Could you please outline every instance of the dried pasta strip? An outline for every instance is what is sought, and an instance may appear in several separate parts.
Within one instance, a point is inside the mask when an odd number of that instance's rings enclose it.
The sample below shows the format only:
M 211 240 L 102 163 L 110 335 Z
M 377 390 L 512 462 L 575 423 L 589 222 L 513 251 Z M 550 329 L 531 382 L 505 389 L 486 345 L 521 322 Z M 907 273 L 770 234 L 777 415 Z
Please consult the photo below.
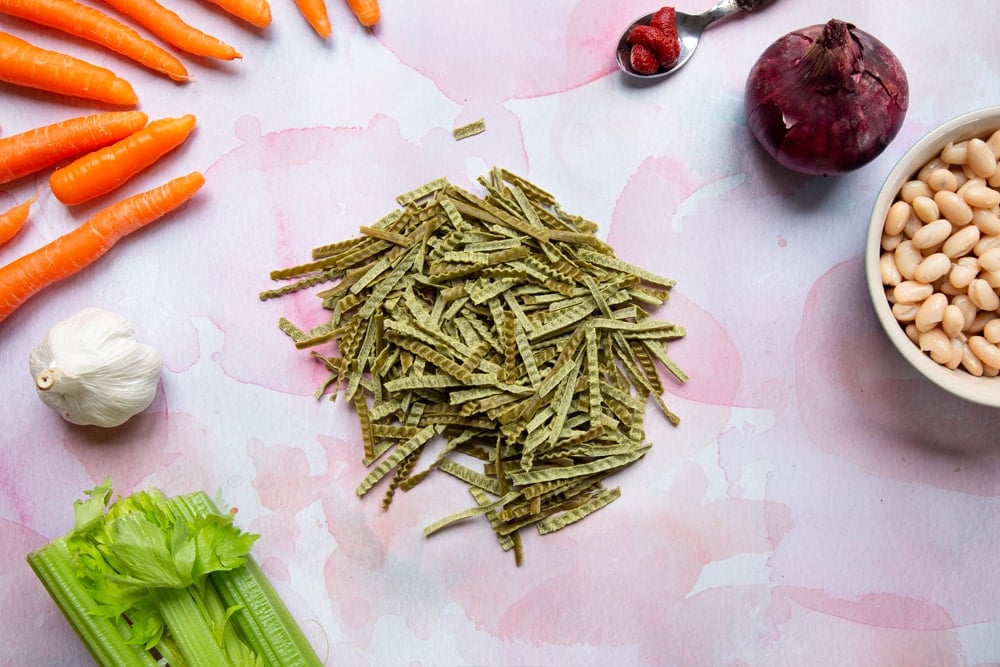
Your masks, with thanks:
M 401 461 L 427 442 L 438 432 L 434 426 L 427 426 L 419 431 L 415 436 L 400 444 L 367 475 L 355 491 L 358 496 L 363 496 L 389 472 L 398 465 Z
M 496 496 L 501 495 L 499 489 L 499 484 L 497 480 L 486 476 L 456 462 L 453 459 L 445 458 L 438 463 L 438 469 L 451 475 L 465 482 L 471 486 L 480 488 Z
M 642 457 L 648 450 L 649 446 L 642 446 L 630 454 L 610 456 L 585 463 L 574 465 L 539 468 L 529 471 L 511 473 L 511 481 L 518 486 L 529 485 L 538 482 L 584 476 L 615 469 L 623 467 Z
M 386 339 L 390 342 L 403 348 L 437 367 L 443 372 L 463 382 L 468 381 L 472 375 L 458 364 L 428 345 L 420 341 L 390 330 L 386 334 Z
M 363 446 L 363 462 L 369 466 L 376 458 L 372 420 L 364 394 L 358 393 L 353 398 L 353 403 L 358 414 Z
M 455 140 L 462 140 L 481 133 L 486 130 L 485 120 L 482 118 L 478 119 L 453 129 L 452 133 Z
M 575 508 L 545 519 L 537 524 L 539 534 L 546 534 L 554 532 L 579 521 L 609 504 L 621 496 L 620 487 L 616 487 L 598 493 L 583 504 Z
M 371 426 L 373 437 L 383 438 L 408 439 L 416 435 L 419 429 L 415 427 L 411 427 L 387 424 L 374 424 Z
M 285 285 L 281 287 L 273 289 L 261 291 L 258 296 L 261 301 L 265 301 L 270 299 L 288 295 L 295 292 L 310 288 L 325 282 L 336 279 L 340 274 L 338 271 L 330 271 L 306 277 L 291 284 Z
M 384 511 L 388 509 L 395 495 L 396 491 L 409 476 L 420 457 L 421 449 L 417 450 L 403 459 L 399 466 L 397 466 L 383 497 L 382 508 Z
M 293 340 L 293 342 L 297 344 L 306 339 L 306 334 L 298 327 L 286 318 L 282 317 L 279 320 L 279 329 Z
M 414 245 L 415 240 L 408 236 L 395 232 L 375 226 L 360 226 L 359 231 L 366 236 L 383 240 L 405 248 L 408 248 Z
M 669 288 L 675 285 L 676 281 L 661 276 L 613 256 L 584 250 L 580 254 L 581 259 L 606 268 L 636 276 L 647 282 L 660 286 Z
M 689 377 L 674 361 L 667 356 L 665 346 L 661 343 L 658 344 L 653 341 L 643 341 L 650 353 L 682 383 L 688 381 Z
M 319 260 L 342 254 L 356 247 L 363 239 L 355 237 L 320 246 L 312 249 L 311 256 L 314 260 Z M 401 211 L 396 209 L 389 215 L 401 216 Z
M 514 540 L 508 535 L 501 535 L 498 531 L 500 524 L 496 517 L 496 513 L 487 511 L 485 515 L 487 518 L 496 535 L 501 548 L 505 551 L 509 551 L 514 548 Z M 480 507 L 488 506 L 491 502 L 488 495 L 483 491 L 476 487 L 470 487 L 469 490 L 475 501 Z
M 386 277 L 379 281 L 369 296 L 369 298 L 357 313 L 358 319 L 367 319 L 380 307 L 385 299 L 403 278 L 412 265 L 414 258 L 413 250 L 410 250 L 399 262 Z
M 529 195 L 531 199 L 538 201 L 544 205 L 551 206 L 556 205 L 556 200 L 554 196 L 542 188 L 522 177 L 502 167 L 500 171 L 503 180 L 512 185 L 515 185 L 524 192 Z
M 514 490 L 486 505 L 479 505 L 453 514 L 443 518 L 425 527 L 424 532 L 425 536 L 429 536 L 439 531 L 444 528 L 469 518 L 482 515 L 489 512 L 495 511 L 510 502 L 517 499 L 521 495 L 519 491 Z
M 449 186 L 447 179 L 443 178 L 435 179 L 396 197 L 397 202 L 401 205 L 406 205 L 415 202 L 428 196 Z

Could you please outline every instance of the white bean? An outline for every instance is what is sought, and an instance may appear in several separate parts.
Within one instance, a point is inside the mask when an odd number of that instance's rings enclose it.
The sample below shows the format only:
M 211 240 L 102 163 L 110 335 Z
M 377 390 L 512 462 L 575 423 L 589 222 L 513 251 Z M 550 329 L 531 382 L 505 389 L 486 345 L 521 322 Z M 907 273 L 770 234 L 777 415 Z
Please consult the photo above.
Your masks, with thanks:
M 964 351 L 964 342 L 955 338 L 951 338 L 952 353 L 950 358 L 944 365 L 949 369 L 954 370 L 961 364 Z
M 917 303 L 907 304 L 894 303 L 891 308 L 894 318 L 901 323 L 913 322 L 915 319 L 920 306 Z
M 985 235 L 1000 235 L 1000 216 L 991 211 L 980 209 L 974 211 L 972 223 L 979 228 L 981 233 Z
M 948 300 L 945 294 L 939 292 L 933 294 L 924 301 L 919 307 L 914 319 L 914 324 L 919 332 L 924 333 L 939 326 L 942 322 L 944 311 L 948 305 Z
M 932 359 L 938 363 L 944 364 L 950 360 L 952 353 L 951 339 L 939 328 L 935 328 L 921 333 L 919 337 L 919 346 L 922 351 L 929 353 Z
M 986 281 L 994 290 L 1000 288 L 1000 271 L 981 271 L 979 277 Z
M 919 282 L 926 283 L 932 283 L 946 275 L 950 270 L 952 265 L 950 257 L 943 252 L 939 252 L 926 256 L 916 268 L 914 272 L 913 279 Z
M 902 233 L 895 235 L 889 235 L 883 232 L 881 246 L 883 250 L 890 251 L 894 250 L 906 237 Z
M 941 217 L 939 206 L 931 196 L 922 195 L 915 197 L 911 204 L 912 209 L 919 220 L 925 223 L 931 222 Z
M 933 286 L 929 284 L 921 283 L 915 280 L 906 280 L 893 287 L 893 294 L 894 302 L 898 304 L 912 304 L 922 302 L 934 292 Z
M 947 256 L 951 258 L 957 258 L 967 254 L 974 248 L 981 238 L 981 233 L 978 227 L 974 225 L 968 225 L 956 231 L 948 238 L 944 242 L 942 246 L 942 252 Z
M 917 173 L 916 180 L 926 183 L 930 175 L 930 173 L 936 169 L 943 168 L 949 168 L 949 165 L 936 156 L 927 162 Z
M 966 203 L 971 207 L 983 209 L 991 209 L 1000 203 L 1000 192 L 992 188 L 985 185 L 974 185 L 964 190 L 961 195 Z
M 997 169 L 997 158 L 985 141 L 979 138 L 972 138 L 967 145 L 967 162 L 972 171 L 979 177 L 986 178 L 993 176 Z
M 972 221 L 973 213 L 972 209 L 963 197 L 954 192 L 943 190 L 934 194 L 934 201 L 937 205 L 941 216 L 942 216 L 954 225 L 959 226 L 967 225 Z
M 972 353 L 982 361 L 984 365 L 990 366 L 994 368 L 1000 368 L 1000 349 L 996 345 L 991 343 L 985 338 L 981 336 L 971 336 L 968 341 L 968 345 Z
M 1000 236 L 994 235 L 988 235 L 986 236 L 982 236 L 973 248 L 973 252 L 977 257 L 994 248 L 1000 247 Z
M 953 297 L 950 304 L 957 306 L 962 311 L 964 318 L 963 331 L 969 327 L 973 321 L 979 309 L 971 301 L 966 294 Z
M 900 193 L 900 198 L 905 201 L 912 204 L 913 200 L 918 196 L 922 196 L 932 198 L 934 193 L 928 185 L 923 180 L 911 180 L 906 182 L 901 186 Z
M 943 311 L 941 323 L 942 328 L 950 338 L 958 338 L 961 334 L 965 326 L 965 316 L 960 308 L 953 304 L 948 304 Z
M 945 190 L 955 192 L 959 186 L 956 176 L 951 169 L 944 167 L 932 170 L 928 175 L 926 181 L 927 185 L 935 192 Z
M 911 205 L 903 200 L 897 200 L 889 209 L 887 213 L 884 228 L 885 233 L 891 235 L 901 234 L 905 228 L 906 224 L 913 212 Z
M 964 165 L 968 160 L 967 147 L 968 141 L 961 141 L 957 143 L 949 141 L 940 153 L 940 159 L 944 162 L 951 165 Z
M 994 311 L 1000 308 L 1000 298 L 987 281 L 981 278 L 976 278 L 969 284 L 968 291 L 968 297 L 977 308 L 988 311 Z M 901 293 L 908 298 L 910 298 L 918 294 L 917 290 L 909 288 L 905 288 Z M 894 295 L 899 302 L 899 287 L 907 283 L 904 282 L 894 288 L 898 292 Z M 913 299 L 909 301 L 902 301 L 905 303 L 912 303 Z
M 991 343 L 996 344 L 1000 344 L 1000 318 L 994 318 L 985 324 L 983 331 L 983 336 Z
M 991 248 L 979 256 L 977 261 L 979 265 L 983 270 L 990 271 L 995 271 L 1000 270 L 1000 248 Z
M 915 345 L 919 345 L 919 337 L 920 333 L 912 322 L 909 323 L 904 326 L 904 332 L 907 336 Z
M 901 242 L 894 251 L 894 257 L 898 270 L 903 277 L 908 280 L 913 279 L 916 268 L 922 260 L 922 255 L 918 249 L 914 247 L 911 240 Z
M 894 286 L 903 280 L 902 276 L 896 264 L 893 254 L 890 252 L 884 252 L 880 257 L 879 264 L 881 277 L 883 285 L 890 286 Z
M 984 372 L 983 365 L 980 359 L 971 351 L 967 344 L 963 344 L 963 352 L 961 364 L 964 369 L 971 374 L 978 377 L 983 375 Z
M 994 131 L 986 141 L 987 145 L 998 159 L 1000 159 L 1000 128 L 999 130 Z
M 938 219 L 925 225 L 913 235 L 911 240 L 914 247 L 920 250 L 925 250 L 942 244 L 952 233 L 952 225 L 947 219 Z

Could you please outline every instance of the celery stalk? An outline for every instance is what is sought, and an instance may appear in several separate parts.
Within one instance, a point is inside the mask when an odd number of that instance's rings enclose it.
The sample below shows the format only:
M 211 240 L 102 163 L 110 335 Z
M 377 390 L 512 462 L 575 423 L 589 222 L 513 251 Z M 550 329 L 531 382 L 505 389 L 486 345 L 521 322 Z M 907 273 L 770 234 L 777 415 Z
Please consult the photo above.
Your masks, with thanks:
M 96 604 L 90 594 L 77 578 L 71 558 L 63 540 L 59 538 L 28 554 L 27 562 L 64 616 L 70 623 L 84 645 L 98 664 L 126 667 L 155 667 L 158 663 L 141 648 L 127 643 L 115 623 L 108 619 L 99 617 L 93 614 Z
M 299 666 L 316 667 L 323 665 L 296 622 L 256 562 L 249 556 L 243 565 L 232 570 L 213 572 L 208 578 L 228 607 L 238 607 L 232 617 L 233 622 L 238 626 L 247 643 L 268 666 L 283 667 Z M 170 502 L 172 508 L 188 521 L 199 515 L 219 514 L 220 510 L 204 491 L 173 497 Z
M 221 647 L 214 637 L 202 611 L 189 588 L 174 589 L 170 588 L 158 588 L 151 591 L 151 596 L 171 632 L 171 636 L 189 665 L 221 666 L 229 664 Z
M 75 529 L 28 555 L 28 563 L 99 665 L 110 667 L 149 667 L 166 664 L 176 667 L 253 667 L 320 666 L 321 662 L 258 566 L 250 559 L 250 548 L 258 536 L 241 531 L 233 523 L 232 514 L 220 512 L 203 492 L 171 499 L 155 488 L 112 501 L 109 479 L 74 504 Z

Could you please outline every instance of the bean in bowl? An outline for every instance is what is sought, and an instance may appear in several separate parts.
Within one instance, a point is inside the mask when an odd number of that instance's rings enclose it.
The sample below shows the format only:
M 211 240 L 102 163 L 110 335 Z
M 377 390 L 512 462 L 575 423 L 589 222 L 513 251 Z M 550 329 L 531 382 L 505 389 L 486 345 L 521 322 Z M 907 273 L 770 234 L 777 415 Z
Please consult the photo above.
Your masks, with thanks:
M 878 264 L 882 286 L 893 316 L 908 338 L 937 364 L 977 376 L 1000 376 L 1000 179 L 1000 125 L 966 139 L 947 141 L 941 149 L 911 174 L 899 188 L 884 215 Z

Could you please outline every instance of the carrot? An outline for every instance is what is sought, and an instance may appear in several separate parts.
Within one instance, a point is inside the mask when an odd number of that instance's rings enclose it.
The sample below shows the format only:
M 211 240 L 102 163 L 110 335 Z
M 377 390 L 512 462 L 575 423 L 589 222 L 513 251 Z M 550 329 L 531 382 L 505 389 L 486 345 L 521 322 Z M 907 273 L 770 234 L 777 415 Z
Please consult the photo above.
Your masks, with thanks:
M 44 49 L 7 33 L 0 31 L 0 81 L 65 95 L 79 97 L 119 105 L 134 106 L 138 100 L 130 84 L 107 69 L 59 52 Z
M 199 172 L 192 172 L 155 188 L 121 200 L 100 211 L 79 226 L 38 249 L 19 258 L 0 268 L 0 323 L 32 296 L 55 283 L 76 274 L 102 257 L 122 238 L 159 219 L 191 198 L 204 185 L 204 176 Z
M 227 13 L 240 19 L 258 28 L 267 28 L 271 23 L 272 19 L 270 6 L 266 0 L 208 0 Z
M 370 27 L 376 24 L 380 19 L 380 9 L 378 0 L 347 0 L 348 5 L 359 21 L 363 26 Z
M 21 204 L 15 206 L 4 213 L 0 213 L 0 245 L 4 244 L 13 238 L 21 229 L 24 225 L 27 219 L 30 206 L 38 199 L 38 192 L 34 196 Z
M 140 129 L 147 121 L 147 115 L 140 111 L 116 111 L 76 117 L 6 137 L 0 138 L 0 183 L 5 183 L 42 170 L 66 160 L 74 159 L 84 154 L 111 144 Z
M 330 37 L 332 33 L 332 28 L 329 21 L 327 8 L 324 0 L 294 0 L 301 14 L 320 37 L 326 39 Z
M 53 172 L 49 181 L 52 193 L 64 204 L 76 205 L 105 194 L 117 188 L 185 141 L 195 126 L 196 118 L 191 114 L 176 118 L 165 118 L 154 121 L 142 129 L 114 144 L 85 155 Z
M 178 50 L 194 55 L 210 57 L 223 60 L 233 60 L 243 57 L 234 47 L 188 24 L 177 14 L 155 0 L 104 0 L 105 3 L 145 28 Z
M 73 0 L 0 0 L 0 12 L 55 29 L 95 43 L 127 57 L 152 70 L 166 75 L 177 82 L 189 80 L 188 72 L 180 60 L 154 43 L 146 39 L 130 27 L 97 9 Z

